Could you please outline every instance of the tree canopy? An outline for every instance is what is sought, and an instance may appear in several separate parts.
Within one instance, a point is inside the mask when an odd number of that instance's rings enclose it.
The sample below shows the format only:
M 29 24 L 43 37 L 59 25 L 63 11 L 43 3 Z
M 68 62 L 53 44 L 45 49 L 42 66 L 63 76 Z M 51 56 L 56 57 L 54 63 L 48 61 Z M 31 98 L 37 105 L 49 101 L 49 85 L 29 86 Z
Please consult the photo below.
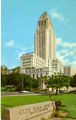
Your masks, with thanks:
M 69 87 L 70 80 L 69 77 L 68 77 L 64 75 L 60 75 L 62 74 L 58 75 L 53 75 L 50 77 L 49 78 L 47 82 L 46 83 L 48 86 L 49 87 L 55 88 L 56 90 L 56 95 L 58 92 L 58 88 L 60 88 L 65 87 L 63 86 Z
M 70 85 L 72 87 L 76 87 L 76 74 L 71 78 Z
M 3 87 L 7 85 L 14 85 L 14 86 L 18 92 L 19 91 L 22 90 L 22 86 L 24 90 L 27 90 L 38 89 L 39 85 L 39 84 L 38 80 L 34 79 L 28 75 L 17 73 L 13 73 L 15 72 L 9 74 L 3 75 L 1 77 L 1 84 Z

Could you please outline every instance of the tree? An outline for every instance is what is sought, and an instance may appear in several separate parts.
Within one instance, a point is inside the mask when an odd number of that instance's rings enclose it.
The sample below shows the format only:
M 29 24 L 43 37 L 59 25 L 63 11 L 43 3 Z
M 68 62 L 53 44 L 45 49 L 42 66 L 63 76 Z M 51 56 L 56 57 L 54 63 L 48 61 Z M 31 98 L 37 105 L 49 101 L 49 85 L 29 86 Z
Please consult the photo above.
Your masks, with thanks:
M 38 79 L 35 79 L 28 75 L 24 75 L 23 79 L 24 83 L 23 81 L 24 85 L 24 87 L 27 91 L 28 90 L 38 89 L 39 85 L 39 83 Z
M 70 86 L 72 87 L 76 87 L 76 73 L 75 75 L 73 75 L 72 79 L 71 77 Z
M 40 83 L 41 89 L 40 87 L 41 91 L 43 88 L 45 91 L 46 87 L 46 83 L 48 79 L 48 78 L 49 77 L 45 76 L 41 78 L 40 79 Z
M 56 89 L 56 96 L 58 93 L 58 89 L 64 87 L 64 86 L 68 87 L 70 82 L 70 81 L 69 77 L 65 76 L 61 74 L 57 75 L 51 75 L 53 76 L 49 77 L 49 80 L 47 82 L 48 87 L 52 87 Z
M 32 85 L 33 89 L 38 90 L 40 85 L 40 79 L 38 77 L 37 79 L 33 79 L 33 84 Z
M 17 73 L 19 72 L 13 72 L 9 74 L 2 75 L 1 80 L 2 86 L 4 86 L 4 87 L 8 85 L 13 85 L 14 87 L 17 91 L 26 90 L 38 89 L 39 85 L 39 80 L 37 79 L 35 79 L 28 75 Z
M 22 75 L 19 73 L 9 73 L 11 74 L 6 74 L 1 76 L 1 85 L 4 87 L 8 85 L 13 85 L 17 90 L 20 86 L 20 90 L 21 89 L 20 85 L 21 87 Z M 18 86 L 19 86 L 19 87 L 18 88 Z
M 19 74 L 21 69 L 20 66 L 17 67 L 13 69 L 12 68 L 13 72 L 18 72 Z
M 46 83 L 48 79 L 48 78 L 49 77 L 45 76 L 43 77 L 42 78 L 42 82 Z
M 7 85 L 7 75 L 1 75 L 1 86 L 3 87 Z
M 2 66 L 1 67 L 1 72 L 2 76 L 3 74 L 7 74 L 8 72 L 8 68 L 4 65 Z

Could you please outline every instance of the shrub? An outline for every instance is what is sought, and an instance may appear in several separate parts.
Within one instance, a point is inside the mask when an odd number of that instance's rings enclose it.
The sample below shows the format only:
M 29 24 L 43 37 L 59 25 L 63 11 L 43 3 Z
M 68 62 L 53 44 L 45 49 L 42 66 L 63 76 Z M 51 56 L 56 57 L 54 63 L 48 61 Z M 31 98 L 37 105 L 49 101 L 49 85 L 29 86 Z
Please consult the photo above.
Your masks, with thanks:
M 43 118 L 40 120 L 49 120 L 49 118 Z
M 55 100 L 56 111 L 58 111 L 63 107 L 62 102 L 61 100 Z
M 56 111 L 52 113 L 51 117 L 53 118 L 56 117 L 54 118 L 59 117 L 60 117 L 60 112 L 58 111 Z

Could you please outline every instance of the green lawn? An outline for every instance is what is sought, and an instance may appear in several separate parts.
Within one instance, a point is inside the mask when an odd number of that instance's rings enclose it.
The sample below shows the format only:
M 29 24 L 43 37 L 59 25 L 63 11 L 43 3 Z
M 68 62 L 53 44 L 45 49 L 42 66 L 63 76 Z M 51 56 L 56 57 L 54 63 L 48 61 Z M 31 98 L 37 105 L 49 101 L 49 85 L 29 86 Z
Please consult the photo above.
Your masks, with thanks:
M 1 108 L 2 112 L 4 108 L 6 108 L 16 106 L 28 104 L 31 104 L 41 102 L 50 100 L 49 96 L 47 95 L 35 95 L 29 96 L 31 95 L 27 96 L 14 96 L 2 97 L 1 100 Z M 62 100 L 64 105 L 65 105 L 65 108 L 63 108 L 69 112 L 69 113 L 67 117 L 68 118 L 72 118 L 70 117 L 75 118 L 76 118 L 76 94 L 63 94 L 59 95 L 52 95 L 51 99 L 61 99 Z M 66 120 L 65 118 L 64 120 Z
M 1 91 L 1 93 L 12 93 L 14 91 Z
M 54 98 L 62 100 L 64 105 L 65 105 L 64 109 L 69 112 L 68 116 L 66 117 L 70 118 L 71 117 L 76 118 L 76 94 L 62 94 L 64 95 L 53 96 L 53 100 Z

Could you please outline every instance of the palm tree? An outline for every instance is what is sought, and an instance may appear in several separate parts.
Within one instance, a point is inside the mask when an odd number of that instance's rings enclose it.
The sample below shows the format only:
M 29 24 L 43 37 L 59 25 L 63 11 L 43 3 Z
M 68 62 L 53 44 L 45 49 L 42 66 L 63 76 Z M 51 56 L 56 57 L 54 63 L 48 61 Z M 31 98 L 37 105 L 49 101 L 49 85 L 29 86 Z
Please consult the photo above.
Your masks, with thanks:
M 7 67 L 3 65 L 2 67 L 1 65 L 1 74 L 7 74 L 8 72 L 8 68 Z
M 17 67 L 16 68 L 17 72 L 19 72 L 19 74 L 21 69 L 20 66 L 19 66 Z
M 20 73 L 21 68 L 19 67 L 21 66 L 19 66 L 15 68 L 14 67 L 13 72 L 17 72 Z

